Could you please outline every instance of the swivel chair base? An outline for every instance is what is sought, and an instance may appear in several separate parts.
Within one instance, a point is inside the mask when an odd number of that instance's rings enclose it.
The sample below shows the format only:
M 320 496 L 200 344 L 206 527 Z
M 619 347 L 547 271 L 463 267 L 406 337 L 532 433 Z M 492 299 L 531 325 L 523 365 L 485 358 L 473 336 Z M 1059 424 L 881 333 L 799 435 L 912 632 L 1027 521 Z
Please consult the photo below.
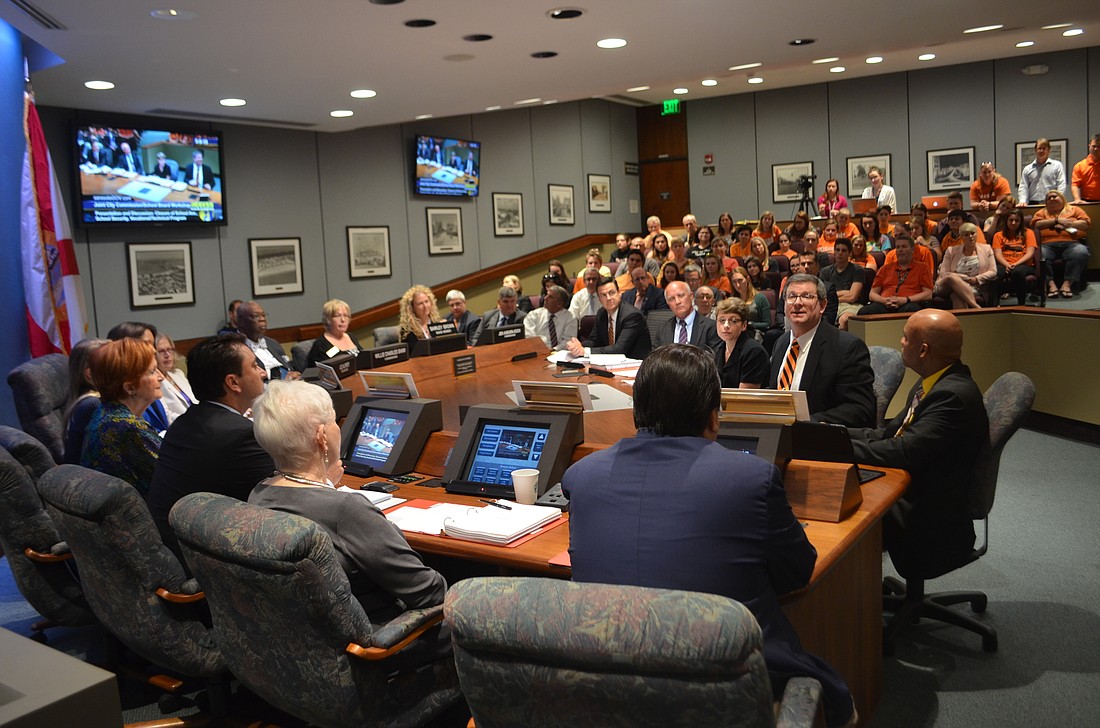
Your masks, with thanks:
M 884 650 L 888 656 L 893 653 L 893 640 L 907 624 L 917 622 L 922 619 L 931 619 L 951 624 L 970 631 L 982 637 L 982 649 L 987 652 L 995 652 L 999 646 L 996 630 L 991 626 L 949 607 L 968 602 L 972 611 L 979 614 L 985 612 L 988 600 L 984 593 L 975 591 L 959 591 L 941 592 L 925 595 L 924 590 L 924 580 L 910 579 L 903 584 L 892 576 L 884 579 L 883 611 L 892 613 L 884 628 L 883 640 Z

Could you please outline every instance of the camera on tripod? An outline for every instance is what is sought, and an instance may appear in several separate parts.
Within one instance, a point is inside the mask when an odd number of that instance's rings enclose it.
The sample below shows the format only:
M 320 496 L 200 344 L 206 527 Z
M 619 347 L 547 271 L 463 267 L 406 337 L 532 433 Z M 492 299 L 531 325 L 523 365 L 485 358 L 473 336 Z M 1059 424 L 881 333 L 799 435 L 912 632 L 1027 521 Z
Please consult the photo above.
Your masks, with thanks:
M 816 179 L 817 175 L 806 175 L 804 174 L 799 176 L 798 182 L 799 190 L 805 193 L 813 189 L 813 181 Z

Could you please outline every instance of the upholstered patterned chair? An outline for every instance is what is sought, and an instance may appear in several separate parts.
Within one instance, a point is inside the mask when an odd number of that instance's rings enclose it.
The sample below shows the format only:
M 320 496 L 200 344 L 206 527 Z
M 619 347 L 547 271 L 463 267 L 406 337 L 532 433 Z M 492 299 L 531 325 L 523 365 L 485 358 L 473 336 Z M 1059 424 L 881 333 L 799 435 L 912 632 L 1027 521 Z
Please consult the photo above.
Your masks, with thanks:
M 44 628 L 55 626 L 81 626 L 94 623 L 95 619 L 84 599 L 80 586 L 66 561 L 71 558 L 71 554 L 44 509 L 28 470 L 4 448 L 0 448 L 0 540 L 17 586 L 30 605 L 47 620 L 31 625 L 35 638 L 45 642 Z
M 47 448 L 35 438 L 18 429 L 0 425 L 0 448 L 4 449 L 24 467 L 34 484 L 42 475 L 56 464 Z
M 79 568 L 82 587 L 93 612 L 112 635 L 146 660 L 187 677 L 204 679 L 210 686 L 211 707 L 214 714 L 225 711 L 225 664 L 211 630 L 203 624 L 197 602 L 203 599 L 196 580 L 187 577 L 177 557 L 163 544 L 146 504 L 133 486 L 115 477 L 74 465 L 61 465 L 47 472 L 39 481 L 38 490 L 52 519 L 72 550 Z
M 980 545 L 971 552 L 964 565 L 975 561 L 987 552 L 989 536 L 988 517 L 994 502 L 1001 455 L 1006 444 L 1019 428 L 1031 409 L 1035 393 L 1034 384 L 1027 376 L 1017 372 L 1008 372 L 999 377 L 986 391 L 983 398 L 989 421 L 990 454 L 979 463 L 969 497 L 972 518 L 984 522 L 984 537 Z M 920 619 L 933 619 L 961 627 L 981 636 L 983 649 L 988 652 L 996 651 L 998 645 L 997 632 L 991 625 L 948 607 L 967 602 L 975 613 L 986 611 L 988 599 L 984 592 L 974 591 L 945 592 L 924 594 L 924 579 L 907 579 L 903 587 L 897 579 L 891 577 L 886 580 L 886 587 L 891 593 L 884 596 L 884 610 L 894 613 L 885 627 L 884 642 L 888 649 L 899 631 Z
M 168 516 L 188 563 L 207 593 L 217 638 L 233 674 L 253 692 L 279 708 L 320 726 L 420 726 L 461 699 L 452 660 L 440 660 L 418 671 L 391 679 L 386 659 L 441 619 L 442 607 L 409 611 L 376 631 L 354 596 L 327 534 L 309 519 L 255 506 L 213 493 L 194 493 L 178 501 Z
M 462 580 L 451 587 L 444 604 L 446 623 L 450 625 L 461 686 L 478 728 L 562 726 L 691 726 L 776 726 L 770 682 L 764 661 L 760 629 L 749 610 L 734 600 L 715 595 L 650 588 L 567 582 L 554 579 L 491 577 Z M 797 678 L 788 682 L 780 725 L 812 725 L 821 686 L 813 679 Z
M 17 413 L 23 430 L 44 444 L 57 464 L 64 461 L 64 437 L 63 416 L 68 394 L 69 375 L 67 356 L 55 353 L 33 359 L 13 368 L 6 378 L 12 390 Z
M 871 367 L 874 373 L 873 387 L 876 400 L 876 427 L 883 427 L 887 409 L 897 390 L 904 376 L 905 368 L 900 351 L 889 347 L 881 346 L 869 346 Z

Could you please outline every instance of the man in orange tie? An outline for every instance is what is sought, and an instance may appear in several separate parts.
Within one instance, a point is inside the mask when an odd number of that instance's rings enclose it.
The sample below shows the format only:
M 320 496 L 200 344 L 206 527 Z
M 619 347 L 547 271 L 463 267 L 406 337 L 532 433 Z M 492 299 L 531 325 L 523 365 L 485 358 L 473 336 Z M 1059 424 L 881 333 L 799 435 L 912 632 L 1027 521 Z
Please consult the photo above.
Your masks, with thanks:
M 875 421 L 875 402 L 873 388 L 874 377 L 866 344 L 855 336 L 839 330 L 822 320 L 827 298 L 826 286 L 815 276 L 806 274 L 791 275 L 785 290 L 785 315 L 792 329 L 777 340 L 772 352 L 772 367 L 768 385 L 774 388 L 805 391 L 812 420 L 856 427 L 870 427 Z

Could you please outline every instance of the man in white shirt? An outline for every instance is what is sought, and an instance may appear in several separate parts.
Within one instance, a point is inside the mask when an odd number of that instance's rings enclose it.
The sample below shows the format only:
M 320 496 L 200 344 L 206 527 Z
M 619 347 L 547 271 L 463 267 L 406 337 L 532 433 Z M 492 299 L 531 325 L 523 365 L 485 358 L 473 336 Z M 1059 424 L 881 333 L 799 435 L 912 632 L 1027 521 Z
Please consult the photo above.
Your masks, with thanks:
M 566 350 L 568 341 L 577 336 L 577 320 L 570 311 L 565 310 L 566 292 L 562 287 L 555 285 L 548 288 L 543 298 L 543 307 L 534 309 L 523 318 L 526 338 L 539 336 L 552 351 Z
M 863 190 L 861 197 L 864 199 L 877 199 L 877 207 L 888 206 L 893 210 L 897 209 L 896 196 L 894 188 L 886 184 L 884 178 L 882 171 L 876 166 L 871 166 L 869 170 L 868 175 L 871 185 Z
M 273 338 L 266 336 L 267 318 L 264 310 L 257 301 L 249 301 L 238 305 L 236 317 L 238 329 L 245 337 L 246 343 L 266 370 L 269 379 L 296 379 L 300 377 L 300 373 L 292 370 L 292 366 L 281 344 Z
M 718 335 L 715 321 L 700 314 L 694 308 L 694 293 L 684 281 L 672 281 L 665 288 L 666 302 L 674 317 L 665 322 L 657 329 L 654 348 L 672 343 L 688 344 L 707 349 L 714 352 L 722 341 Z
M 583 288 L 573 294 L 570 305 L 569 310 L 578 321 L 585 316 L 597 314 L 601 306 L 596 290 L 601 278 L 598 269 L 585 269 L 583 276 Z
M 1024 167 L 1017 195 L 1019 204 L 1044 204 L 1046 192 L 1055 189 L 1066 195 L 1066 179 L 1064 167 L 1061 162 L 1050 158 L 1051 145 L 1047 138 L 1039 138 L 1035 144 L 1035 160 Z

